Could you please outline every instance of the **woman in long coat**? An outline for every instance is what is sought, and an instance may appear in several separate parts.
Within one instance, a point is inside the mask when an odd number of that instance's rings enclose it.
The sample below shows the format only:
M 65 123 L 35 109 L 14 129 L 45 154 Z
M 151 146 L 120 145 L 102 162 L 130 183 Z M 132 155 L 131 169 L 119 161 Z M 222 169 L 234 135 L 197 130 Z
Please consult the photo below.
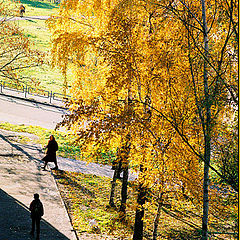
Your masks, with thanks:
M 58 145 L 53 135 L 51 135 L 50 138 L 49 142 L 48 140 L 48 145 L 46 146 L 47 150 L 46 155 L 42 160 L 44 161 L 44 165 L 43 170 L 46 170 L 47 163 L 49 162 L 53 162 L 55 163 L 55 167 L 51 169 L 53 170 L 57 170 L 58 168 L 56 154 L 57 149 L 58 151 Z

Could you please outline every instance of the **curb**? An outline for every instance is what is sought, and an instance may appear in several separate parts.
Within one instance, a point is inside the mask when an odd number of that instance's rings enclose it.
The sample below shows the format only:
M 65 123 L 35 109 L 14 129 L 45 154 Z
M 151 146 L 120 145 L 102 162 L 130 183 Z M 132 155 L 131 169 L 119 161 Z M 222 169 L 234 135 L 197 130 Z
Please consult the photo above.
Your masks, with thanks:
M 76 240 L 80 240 L 79 239 L 77 235 L 76 231 L 73 227 L 72 221 L 66 205 L 64 201 L 63 200 L 61 193 L 59 190 L 56 180 L 52 171 L 50 167 L 50 169 L 51 175 L 54 181 L 56 187 L 59 193 L 61 201 L 65 209 L 66 214 L 68 217 L 69 221 L 71 225 L 71 229 L 72 227 L 71 231 L 74 232 L 76 239 Z

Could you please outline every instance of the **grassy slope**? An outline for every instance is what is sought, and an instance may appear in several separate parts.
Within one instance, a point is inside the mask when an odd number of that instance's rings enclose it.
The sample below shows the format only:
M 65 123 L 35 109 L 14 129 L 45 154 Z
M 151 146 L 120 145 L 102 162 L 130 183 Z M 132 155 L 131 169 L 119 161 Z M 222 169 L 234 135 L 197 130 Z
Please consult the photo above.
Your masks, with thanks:
M 31 133 L 39 137 L 37 143 L 41 144 L 44 147 L 49 139 L 49 136 L 53 134 L 56 138 L 58 142 L 59 146 L 58 155 L 63 157 L 77 159 L 81 157 L 80 151 L 80 147 L 75 146 L 71 143 L 73 143 L 75 138 L 71 135 L 58 131 L 51 130 L 45 129 L 41 127 L 35 126 L 15 125 L 8 123 L 1 123 L 0 121 L 0 128 L 3 129 L 18 132 L 26 132 Z
M 33 44 L 33 48 L 43 51 L 48 54 L 49 54 L 51 46 L 50 39 L 51 35 L 46 26 L 45 20 L 20 20 L 15 22 L 16 25 L 24 31 L 25 34 L 30 40 Z M 50 65 L 44 64 L 43 66 L 30 69 L 27 69 L 24 73 L 26 76 L 34 78 L 40 82 L 40 88 L 50 90 L 61 93 L 63 92 L 63 78 L 59 69 L 52 69 Z M 58 5 L 53 3 L 40 1 L 36 1 L 22 0 L 18 5 L 22 4 L 26 7 L 26 11 L 24 16 L 50 16 L 56 12 L 58 8 Z
M 134 224 L 136 197 L 136 186 L 134 182 L 129 183 L 128 189 L 127 214 L 126 221 L 121 223 L 117 210 L 120 205 L 121 182 L 118 180 L 115 195 L 116 209 L 108 207 L 109 196 L 111 187 L 110 183 L 111 179 L 88 174 L 75 173 L 63 171 L 53 171 L 53 173 L 72 220 L 74 229 L 77 231 L 80 239 L 84 236 L 84 232 L 93 233 L 97 232 L 100 237 L 98 239 L 104 239 L 100 233 L 102 233 L 117 237 L 116 239 L 132 239 L 133 228 Z M 181 208 L 175 208 L 171 204 L 175 197 L 170 197 L 167 201 L 168 203 L 162 209 L 159 221 L 159 227 L 158 231 L 159 235 L 158 239 L 177 239 L 182 240 L 201 239 L 201 209 L 191 204 L 191 201 L 184 200 L 180 200 Z M 234 219 L 231 215 L 231 210 L 232 204 L 223 202 L 221 197 L 213 202 L 216 207 L 220 206 L 221 211 L 214 210 L 215 217 L 211 214 L 209 218 L 209 231 L 214 232 L 219 234 L 211 234 L 211 239 L 237 239 L 237 235 L 222 234 L 229 232 L 237 232 L 237 226 L 234 227 Z M 145 227 L 144 231 L 145 239 L 152 239 L 152 230 L 154 217 L 153 212 L 145 211 Z M 100 231 L 96 231 L 89 227 L 89 222 L 92 218 L 97 220 Z M 235 214 L 237 210 L 235 205 Z M 156 210 L 157 207 L 152 208 Z

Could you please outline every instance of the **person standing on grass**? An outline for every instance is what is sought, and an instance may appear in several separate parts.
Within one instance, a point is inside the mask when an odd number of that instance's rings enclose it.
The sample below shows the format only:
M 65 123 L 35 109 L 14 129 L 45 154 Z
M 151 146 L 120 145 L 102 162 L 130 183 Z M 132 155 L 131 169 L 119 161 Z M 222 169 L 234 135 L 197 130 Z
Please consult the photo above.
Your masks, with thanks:
M 53 135 L 51 135 L 50 138 L 49 142 L 48 140 L 48 145 L 46 147 L 47 149 L 46 156 L 41 160 L 44 161 L 43 171 L 44 170 L 46 170 L 47 163 L 50 162 L 54 162 L 55 166 L 55 167 L 51 169 L 53 170 L 57 170 L 58 168 L 56 154 L 57 149 L 58 151 L 58 145 Z
M 43 217 L 44 212 L 43 205 L 40 200 L 39 198 L 39 194 L 35 193 L 37 194 L 34 194 L 34 200 L 31 202 L 30 207 L 32 222 L 32 228 L 30 233 L 33 237 L 35 230 L 35 224 L 36 226 L 36 232 L 37 234 L 36 239 L 39 240 L 40 234 L 40 222 L 42 215 Z

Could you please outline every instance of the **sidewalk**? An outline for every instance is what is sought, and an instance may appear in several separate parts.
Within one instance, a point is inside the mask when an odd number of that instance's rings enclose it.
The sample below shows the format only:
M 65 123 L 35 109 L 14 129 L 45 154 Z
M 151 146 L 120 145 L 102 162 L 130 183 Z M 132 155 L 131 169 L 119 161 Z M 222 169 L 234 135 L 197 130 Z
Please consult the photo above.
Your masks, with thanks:
M 15 134 L 8 131 L 0 130 L 0 213 L 0 240 L 24 240 L 33 239 L 29 234 L 31 227 L 31 223 L 30 214 L 28 208 L 33 198 L 33 193 L 39 193 L 42 202 L 44 206 L 45 213 L 41 222 L 41 229 L 40 240 L 75 240 L 76 238 L 75 234 L 72 229 L 66 210 L 60 196 L 53 177 L 50 171 L 42 171 L 41 168 L 39 159 L 42 159 L 41 146 L 32 144 L 30 145 L 22 145 L 14 142 Z M 29 138 L 33 138 L 33 135 L 28 135 Z

